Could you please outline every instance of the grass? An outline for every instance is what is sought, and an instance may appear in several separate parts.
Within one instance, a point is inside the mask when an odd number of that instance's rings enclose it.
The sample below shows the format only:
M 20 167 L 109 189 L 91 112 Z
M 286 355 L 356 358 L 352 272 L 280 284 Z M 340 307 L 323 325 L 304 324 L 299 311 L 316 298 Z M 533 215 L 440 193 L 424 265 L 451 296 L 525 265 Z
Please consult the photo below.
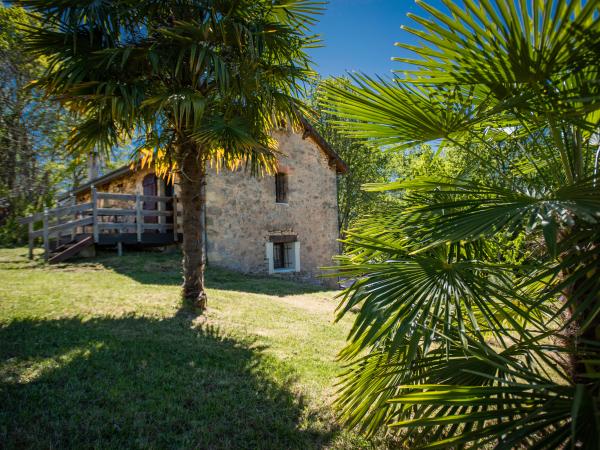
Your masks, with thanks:
M 211 268 L 207 274 L 209 309 L 205 315 L 197 316 L 179 308 L 180 255 L 176 253 L 127 253 L 121 258 L 109 255 L 52 267 L 25 258 L 25 249 L 0 249 L 0 448 L 339 448 L 367 448 L 386 444 L 366 440 L 338 426 L 331 406 L 336 375 L 342 370 L 334 357 L 343 345 L 350 325 L 349 319 L 333 325 L 334 291 L 321 291 L 313 287 L 274 279 L 249 277 Z

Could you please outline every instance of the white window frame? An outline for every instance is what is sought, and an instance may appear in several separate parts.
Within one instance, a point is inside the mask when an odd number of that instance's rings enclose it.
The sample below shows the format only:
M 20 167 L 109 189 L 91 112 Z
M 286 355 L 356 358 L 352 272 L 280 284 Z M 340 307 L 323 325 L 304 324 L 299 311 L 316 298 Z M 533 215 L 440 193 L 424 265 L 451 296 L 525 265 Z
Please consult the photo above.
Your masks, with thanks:
M 292 268 L 278 269 L 274 269 L 274 257 L 273 253 L 274 247 L 274 243 L 269 241 L 270 242 L 266 242 L 266 256 L 268 264 L 268 274 L 287 273 L 300 272 L 301 268 L 300 261 L 300 241 L 293 241 L 294 247 L 293 246 L 294 259 L 294 265 Z

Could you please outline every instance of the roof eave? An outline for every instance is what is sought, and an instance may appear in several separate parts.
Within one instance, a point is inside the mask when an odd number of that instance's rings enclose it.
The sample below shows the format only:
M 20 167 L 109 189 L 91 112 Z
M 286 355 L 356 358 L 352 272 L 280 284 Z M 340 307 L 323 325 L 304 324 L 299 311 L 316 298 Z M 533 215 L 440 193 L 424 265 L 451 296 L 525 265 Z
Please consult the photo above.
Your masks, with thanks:
M 131 166 L 132 165 L 128 164 L 112 171 L 108 173 L 83 184 L 79 187 L 75 188 L 70 191 L 63 194 L 58 197 L 58 201 L 64 200 L 73 195 L 76 195 L 87 191 L 93 186 L 99 186 L 107 183 L 117 178 L 127 175 L 132 172 Z
M 331 166 L 335 166 L 337 174 L 346 174 L 349 169 L 347 165 L 337 153 L 333 149 L 329 144 L 304 116 L 300 116 L 300 121 L 304 130 L 302 137 L 305 139 L 310 136 L 321 149 L 329 158 L 329 162 Z
M 328 156 L 330 166 L 335 167 L 337 174 L 346 174 L 349 170 L 347 165 L 322 136 L 317 131 L 305 117 L 299 116 L 304 130 L 302 137 L 304 140 L 308 137 L 312 138 L 322 151 Z M 128 164 L 110 172 L 102 176 L 88 182 L 74 189 L 59 196 L 57 200 L 61 201 L 66 199 L 70 196 L 79 194 L 87 191 L 93 186 L 98 186 L 109 182 L 124 175 L 126 175 L 133 171 L 130 164 Z

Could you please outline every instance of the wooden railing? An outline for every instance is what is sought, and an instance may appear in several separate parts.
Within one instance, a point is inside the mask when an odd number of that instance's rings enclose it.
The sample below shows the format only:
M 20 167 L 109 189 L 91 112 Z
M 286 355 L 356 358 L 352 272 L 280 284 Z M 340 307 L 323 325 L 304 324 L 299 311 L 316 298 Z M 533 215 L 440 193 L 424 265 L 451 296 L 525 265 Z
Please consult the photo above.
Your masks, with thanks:
M 177 197 L 151 196 L 135 194 L 123 194 L 99 192 L 92 186 L 90 202 L 58 207 L 20 219 L 19 223 L 28 225 L 28 234 L 29 258 L 32 259 L 35 239 L 43 238 L 44 257 L 47 261 L 50 253 L 51 240 L 56 238 L 59 242 L 62 236 L 70 235 L 74 240 L 76 235 L 90 232 L 90 226 L 95 243 L 99 242 L 101 234 L 106 232 L 119 233 L 132 233 L 137 234 L 137 241 L 142 243 L 143 233 L 148 230 L 161 233 L 173 232 L 173 241 L 178 242 L 177 209 Z M 144 223 L 146 217 L 156 217 L 160 222 L 160 218 L 173 217 L 172 223 Z M 163 209 L 143 209 L 145 202 L 153 202 L 158 207 L 162 205 Z M 105 202 L 112 200 L 125 204 L 118 207 L 105 206 Z M 116 217 L 132 217 L 131 221 L 117 222 Z M 167 209 L 166 205 L 172 201 L 172 208 Z M 40 223 L 42 228 L 35 229 Z M 127 207 L 132 204 L 131 208 Z

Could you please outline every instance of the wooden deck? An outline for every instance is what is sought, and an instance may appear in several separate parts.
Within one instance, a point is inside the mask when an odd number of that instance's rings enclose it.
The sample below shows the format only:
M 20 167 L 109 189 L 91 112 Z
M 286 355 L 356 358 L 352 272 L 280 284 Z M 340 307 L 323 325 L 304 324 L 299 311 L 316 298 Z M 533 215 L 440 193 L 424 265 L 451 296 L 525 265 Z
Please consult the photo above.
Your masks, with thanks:
M 33 258 L 33 249 L 36 241 L 41 240 L 44 250 L 44 257 L 46 261 L 54 259 L 52 253 L 59 250 L 69 257 L 77 253 L 77 249 L 85 247 L 81 242 L 85 240 L 99 246 L 118 246 L 120 253 L 122 244 L 140 246 L 167 245 L 176 243 L 182 239 L 178 229 L 177 198 L 173 197 L 109 193 L 99 192 L 92 186 L 90 202 L 72 204 L 51 209 L 20 219 L 20 223 L 29 225 L 29 258 Z M 156 209 L 144 209 L 148 204 L 153 205 Z

